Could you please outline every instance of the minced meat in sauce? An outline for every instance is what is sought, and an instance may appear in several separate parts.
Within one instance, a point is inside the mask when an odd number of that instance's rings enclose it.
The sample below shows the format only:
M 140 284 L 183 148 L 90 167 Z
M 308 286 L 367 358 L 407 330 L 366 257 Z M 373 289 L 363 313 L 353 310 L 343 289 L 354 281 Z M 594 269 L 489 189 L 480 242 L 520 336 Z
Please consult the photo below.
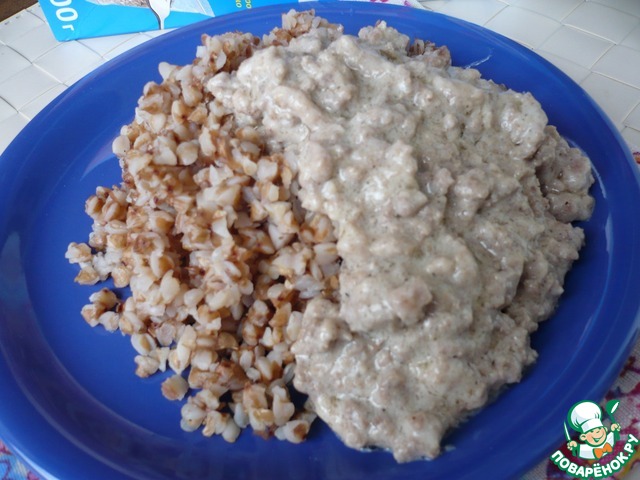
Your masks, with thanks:
M 409 47 L 409 38 L 383 23 L 362 29 L 357 37 L 344 35 L 338 27 L 320 26 L 284 45 L 257 51 L 233 73 L 216 75 L 207 88 L 235 114 L 240 124 L 256 126 L 274 151 L 282 151 L 298 171 L 302 207 L 329 216 L 336 230 L 341 265 L 339 303 L 327 298 L 312 299 L 304 314 L 301 333 L 293 348 L 297 363 L 294 385 L 309 394 L 320 417 L 352 448 L 380 447 L 391 450 L 399 462 L 438 456 L 443 435 L 486 402 L 501 386 L 521 380 L 523 368 L 535 361 L 536 353 L 529 345 L 529 335 L 551 314 L 563 289 L 563 280 L 583 243 L 583 231 L 569 222 L 589 218 L 594 200 L 587 193 L 593 180 L 588 159 L 559 136 L 538 103 L 529 93 L 518 93 L 482 78 L 476 69 L 452 67 L 447 49 L 419 42 Z

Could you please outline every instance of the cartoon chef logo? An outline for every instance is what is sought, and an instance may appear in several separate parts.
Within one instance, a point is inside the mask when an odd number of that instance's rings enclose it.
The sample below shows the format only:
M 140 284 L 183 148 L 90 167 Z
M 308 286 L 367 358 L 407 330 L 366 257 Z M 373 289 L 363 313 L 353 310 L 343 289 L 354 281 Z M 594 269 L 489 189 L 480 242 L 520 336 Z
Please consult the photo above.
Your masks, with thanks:
M 602 410 L 596 403 L 589 401 L 582 401 L 575 404 L 568 412 L 564 426 L 565 437 L 570 454 L 566 454 L 562 449 L 557 449 L 549 458 L 560 470 L 573 477 L 583 480 L 594 480 L 607 479 L 616 473 L 622 471 L 632 460 L 636 454 L 636 449 L 640 443 L 640 439 L 636 438 L 632 433 L 628 432 L 622 446 L 616 444 L 620 439 L 620 424 L 614 420 L 614 415 L 620 403 L 618 400 L 611 400 L 604 406 L 611 425 L 607 428 L 604 423 Z M 576 440 L 572 440 L 567 424 L 574 430 L 579 433 Z
M 596 403 L 589 401 L 578 402 L 568 411 L 567 422 L 571 428 L 579 433 L 579 439 L 581 443 L 571 439 L 565 423 L 565 434 L 568 442 L 567 446 L 573 455 L 583 459 L 592 460 L 599 460 L 603 457 L 612 453 L 615 442 L 620 439 L 620 425 L 615 422 L 613 415 L 619 403 L 616 399 L 607 403 L 606 408 L 611 424 L 609 430 L 603 423 L 602 410 Z

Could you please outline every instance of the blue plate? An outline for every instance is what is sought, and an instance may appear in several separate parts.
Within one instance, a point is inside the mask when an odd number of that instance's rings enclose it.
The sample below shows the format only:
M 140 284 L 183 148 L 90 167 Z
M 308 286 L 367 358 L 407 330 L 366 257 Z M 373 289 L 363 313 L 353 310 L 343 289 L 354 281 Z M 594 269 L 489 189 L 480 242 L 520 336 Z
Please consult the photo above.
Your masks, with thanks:
M 160 37 L 112 61 L 66 91 L 29 124 L 0 158 L 0 436 L 45 478 L 108 480 L 124 478 L 173 479 L 445 479 L 512 478 L 532 467 L 563 440 L 563 420 L 570 405 L 582 399 L 599 400 L 617 376 L 638 334 L 640 267 L 640 191 L 636 168 L 617 132 L 594 102 L 564 74 L 525 48 L 487 30 L 440 15 L 400 7 L 363 3 L 309 3 L 320 15 L 344 24 L 350 33 L 381 18 L 404 33 L 448 45 L 456 65 L 475 65 L 485 76 L 517 90 L 533 91 L 563 135 L 582 148 L 592 159 L 597 180 L 592 190 L 598 202 L 592 219 L 584 224 L 588 243 L 566 282 L 566 290 L 556 314 L 532 337 L 540 358 L 521 383 L 508 389 L 497 400 L 446 438 L 449 448 L 438 460 L 397 465 L 387 452 L 362 453 L 345 448 L 329 429 L 318 421 L 307 442 L 296 446 L 275 440 L 265 441 L 245 431 L 236 445 L 179 430 L 180 403 L 167 401 L 160 395 L 161 376 L 143 380 L 134 376 L 133 351 L 127 338 L 88 327 L 78 313 L 95 287 L 82 287 L 72 283 L 78 269 L 66 263 L 64 255 L 68 242 L 86 240 L 91 225 L 82 204 L 98 185 L 119 184 L 119 168 L 109 148 L 121 125 L 129 122 L 145 81 L 158 78 L 158 62 L 190 63 L 202 32 L 214 34 L 236 29 L 261 34 L 279 24 L 284 5 L 213 19 Z

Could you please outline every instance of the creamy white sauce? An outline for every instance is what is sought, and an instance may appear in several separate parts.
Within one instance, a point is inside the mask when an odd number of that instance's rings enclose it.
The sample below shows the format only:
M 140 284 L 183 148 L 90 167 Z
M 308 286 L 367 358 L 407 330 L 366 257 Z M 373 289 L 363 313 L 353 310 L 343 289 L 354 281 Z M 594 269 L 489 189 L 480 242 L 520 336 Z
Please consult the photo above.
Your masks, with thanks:
M 321 297 L 312 301 L 305 312 L 301 334 L 293 349 L 297 359 L 295 386 L 311 397 L 318 413 L 348 445 L 357 448 L 376 446 L 392 450 L 398 462 L 439 455 L 442 436 L 470 413 L 483 406 L 502 385 L 519 381 L 524 368 L 537 358 L 529 343 L 529 334 L 551 314 L 562 291 L 563 279 L 583 242 L 583 232 L 568 223 L 589 217 L 593 202 L 587 191 L 593 181 L 588 160 L 560 138 L 533 96 L 512 91 L 480 78 L 476 70 L 450 67 L 447 50 L 428 47 L 423 55 L 407 55 L 408 38 L 383 24 L 363 29 L 357 38 L 322 27 L 291 41 L 290 46 L 265 48 L 241 64 L 237 73 L 217 75 L 207 87 L 237 117 L 239 124 L 256 126 L 274 151 L 283 151 L 299 171 L 300 198 L 305 209 L 326 214 L 336 227 L 341 260 L 339 305 Z

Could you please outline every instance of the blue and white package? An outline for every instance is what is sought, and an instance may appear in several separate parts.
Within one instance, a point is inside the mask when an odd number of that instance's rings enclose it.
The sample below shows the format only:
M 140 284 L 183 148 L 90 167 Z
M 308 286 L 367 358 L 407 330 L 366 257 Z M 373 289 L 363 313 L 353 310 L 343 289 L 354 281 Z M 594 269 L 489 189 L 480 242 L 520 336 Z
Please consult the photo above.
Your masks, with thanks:
M 38 0 L 41 6 L 53 33 L 57 40 L 62 41 L 93 37 L 171 28 L 179 27 L 206 19 L 256 7 L 285 3 L 288 0 Z

